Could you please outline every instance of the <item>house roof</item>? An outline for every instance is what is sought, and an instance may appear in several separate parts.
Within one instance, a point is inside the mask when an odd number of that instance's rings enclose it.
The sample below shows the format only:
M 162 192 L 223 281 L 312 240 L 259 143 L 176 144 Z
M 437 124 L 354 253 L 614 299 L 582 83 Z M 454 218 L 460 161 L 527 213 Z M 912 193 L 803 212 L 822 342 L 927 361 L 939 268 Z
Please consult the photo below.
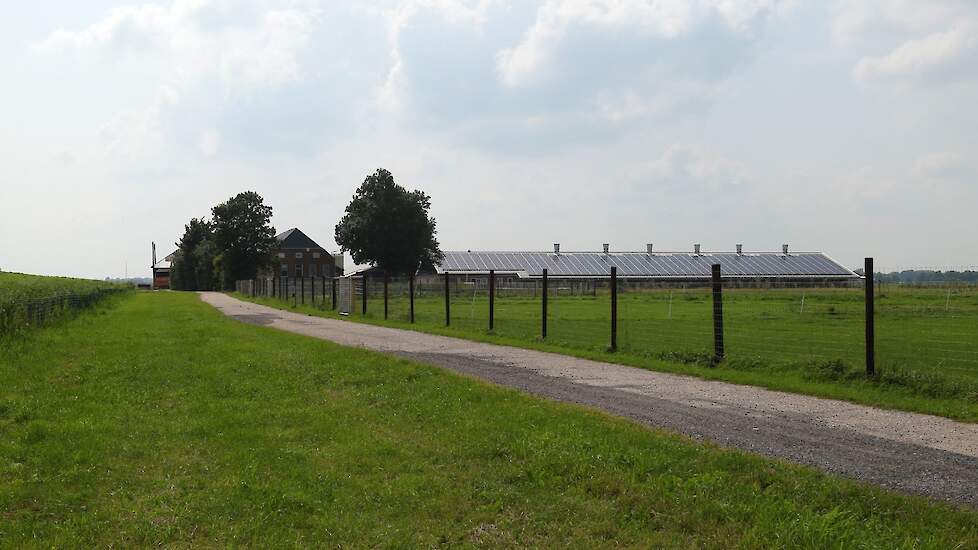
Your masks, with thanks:
M 155 269 L 167 269 L 171 268 L 172 262 L 175 254 L 179 251 L 175 250 L 175 251 L 171 253 L 162 259 L 157 261 L 157 263 L 152 266 Z
M 276 236 L 279 243 L 279 249 L 292 250 L 302 250 L 313 249 L 325 252 L 325 249 L 297 228 L 292 228 Z
M 686 252 L 561 252 L 469 252 L 445 252 L 445 258 L 436 268 L 436 273 L 465 274 L 479 274 L 493 270 L 499 273 L 513 273 L 522 278 L 540 278 L 545 267 L 550 277 L 579 278 L 610 277 L 610 267 L 617 266 L 619 277 L 657 279 L 710 279 L 712 264 L 720 264 L 723 277 L 748 278 L 811 278 L 856 279 L 858 275 L 820 252 L 783 253 L 769 252 L 703 252 L 699 254 Z

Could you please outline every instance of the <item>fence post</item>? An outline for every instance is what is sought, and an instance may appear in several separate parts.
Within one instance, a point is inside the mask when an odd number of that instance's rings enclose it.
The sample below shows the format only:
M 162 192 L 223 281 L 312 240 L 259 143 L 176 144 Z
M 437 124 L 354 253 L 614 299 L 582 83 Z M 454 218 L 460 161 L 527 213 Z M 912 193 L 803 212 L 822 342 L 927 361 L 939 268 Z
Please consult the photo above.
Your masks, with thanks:
M 542 274 L 542 339 L 546 339 L 548 330 L 548 269 L 544 267 Z
M 366 316 L 367 312 L 367 305 L 368 283 L 368 278 L 365 273 L 362 277 L 362 316 Z
M 335 311 L 337 304 L 336 277 L 331 277 L 331 310 Z
M 617 286 L 617 267 L 612 265 L 610 275 L 611 289 L 610 287 L 611 295 L 611 351 L 617 351 Z
M 721 361 L 725 356 L 724 343 L 722 300 L 721 267 L 720 264 L 712 264 L 712 286 L 713 308 L 714 334 L 714 357 L 716 362 Z
M 874 275 L 873 258 L 867 257 L 864 264 L 865 286 L 865 338 L 866 360 L 866 372 L 867 376 L 875 376 L 875 330 L 874 285 Z
M 415 276 L 413 272 L 409 279 L 409 287 L 410 319 L 410 323 L 414 325 L 415 319 Z
M 304 286 L 305 276 L 301 277 L 300 286 L 300 294 L 301 298 L 300 300 L 302 305 L 304 305 L 304 294 L 305 294 L 304 290 Z
M 313 274 L 310 278 L 311 303 L 312 306 L 315 307 L 315 277 Z
M 444 275 L 445 279 L 445 323 L 446 327 L 450 326 L 451 322 L 450 305 L 450 280 L 447 270 Z
M 383 287 L 384 294 L 384 319 L 387 320 L 388 318 L 388 304 L 389 292 L 388 288 L 389 284 L 389 276 L 385 269 Z
M 491 333 L 494 329 L 494 308 L 495 286 L 495 275 L 494 270 L 489 270 L 489 330 Z
M 326 297 L 326 276 L 322 275 L 321 287 L 322 303 L 322 308 L 325 309 Z

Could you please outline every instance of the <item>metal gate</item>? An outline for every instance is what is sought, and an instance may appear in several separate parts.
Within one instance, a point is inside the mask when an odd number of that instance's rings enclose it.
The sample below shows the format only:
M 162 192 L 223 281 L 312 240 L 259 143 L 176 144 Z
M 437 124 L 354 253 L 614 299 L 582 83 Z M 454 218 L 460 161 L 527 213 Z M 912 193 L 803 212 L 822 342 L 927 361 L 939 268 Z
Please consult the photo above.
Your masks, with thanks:
M 353 282 L 353 277 L 341 277 L 338 281 L 337 307 L 340 314 L 348 315 L 352 313 L 354 293 Z

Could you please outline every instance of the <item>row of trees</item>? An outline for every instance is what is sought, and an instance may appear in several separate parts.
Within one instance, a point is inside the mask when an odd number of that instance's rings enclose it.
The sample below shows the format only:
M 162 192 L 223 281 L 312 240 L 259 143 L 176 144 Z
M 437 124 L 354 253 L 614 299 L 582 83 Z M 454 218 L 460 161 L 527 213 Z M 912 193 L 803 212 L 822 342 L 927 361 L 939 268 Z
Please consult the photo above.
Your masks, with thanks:
M 184 234 L 177 244 L 178 248 L 171 270 L 171 287 L 180 290 L 198 290 L 233 289 L 235 280 L 255 278 L 259 271 L 272 263 L 276 248 L 275 229 L 271 225 L 272 208 L 264 204 L 263 198 L 255 192 L 250 191 L 241 193 L 212 208 L 212 219 L 194 218 L 186 225 Z
M 430 197 L 421 191 L 410 191 L 395 183 L 392 173 L 384 169 L 379 169 L 366 177 L 347 206 L 343 217 L 335 228 L 335 240 L 342 250 L 350 253 L 355 263 L 380 267 L 387 273 L 393 275 L 413 274 L 420 269 L 430 269 L 443 258 L 436 236 L 436 221 L 429 216 Z M 256 192 L 241 193 L 212 208 L 212 219 L 193 218 L 185 227 L 171 271 L 171 287 L 180 290 L 198 290 L 233 289 L 235 280 L 253 279 L 264 269 L 274 264 L 276 249 L 275 229 L 270 224 L 272 210 Z
M 950 271 L 930 270 L 905 270 L 900 272 L 882 273 L 876 273 L 875 278 L 879 281 L 890 283 L 916 284 L 952 282 L 957 283 L 978 283 L 978 271 L 968 270 L 962 271 L 948 270 Z

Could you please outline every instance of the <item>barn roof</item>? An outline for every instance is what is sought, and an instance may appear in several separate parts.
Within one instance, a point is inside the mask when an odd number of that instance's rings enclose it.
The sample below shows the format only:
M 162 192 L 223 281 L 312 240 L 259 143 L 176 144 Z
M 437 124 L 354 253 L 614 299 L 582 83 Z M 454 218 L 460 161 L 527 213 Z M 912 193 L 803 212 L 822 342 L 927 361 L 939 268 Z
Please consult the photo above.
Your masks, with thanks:
M 783 253 L 767 252 L 703 252 L 699 254 L 683 252 L 560 252 L 444 252 L 446 258 L 435 268 L 438 274 L 480 274 L 493 270 L 498 273 L 514 273 L 523 278 L 539 278 L 546 267 L 549 277 L 580 278 L 610 277 L 610 267 L 617 266 L 619 277 L 658 279 L 705 279 L 711 277 L 711 265 L 719 263 L 724 277 L 754 278 L 813 278 L 854 279 L 860 276 L 820 252 Z
M 314 249 L 324 251 L 326 250 L 296 227 L 275 236 L 279 243 L 279 249 L 290 250 L 303 250 Z

